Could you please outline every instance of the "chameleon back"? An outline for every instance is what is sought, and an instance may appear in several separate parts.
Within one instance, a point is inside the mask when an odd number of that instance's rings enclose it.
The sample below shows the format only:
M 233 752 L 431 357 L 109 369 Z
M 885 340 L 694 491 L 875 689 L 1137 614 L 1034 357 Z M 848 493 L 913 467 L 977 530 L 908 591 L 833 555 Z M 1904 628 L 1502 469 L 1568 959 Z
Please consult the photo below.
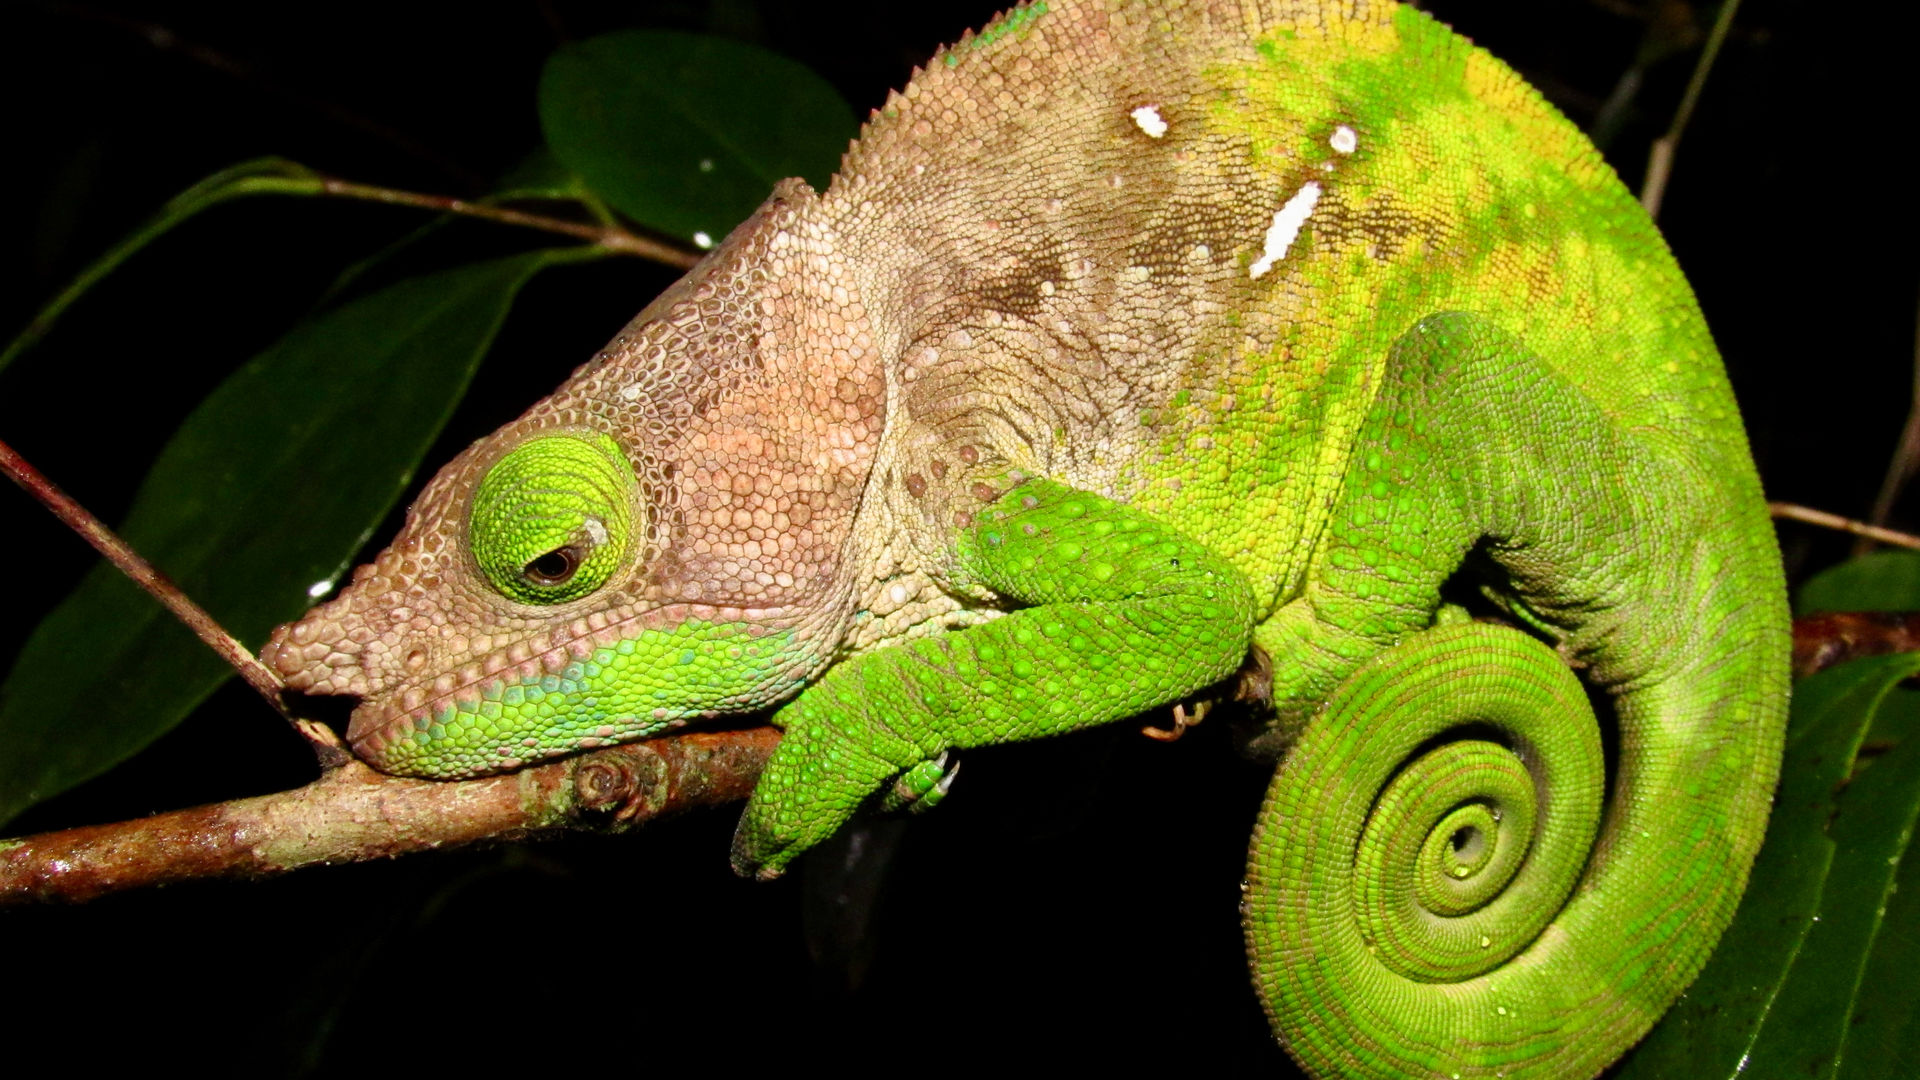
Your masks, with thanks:
M 1483 313 L 1523 340 L 1623 425 L 1675 437 L 1710 472 L 1757 492 L 1731 394 L 1691 292 L 1656 230 L 1585 137 L 1503 64 L 1417 10 L 1387 3 L 1272 2 L 1259 4 L 1036 3 L 946 50 L 879 111 L 824 198 L 821 215 L 848 244 L 866 296 L 884 313 L 882 351 L 900 356 L 884 457 L 899 476 L 928 480 L 937 498 L 892 499 L 887 515 L 910 522 L 939 500 L 922 429 L 970 425 L 1013 464 L 1127 499 L 1202 536 L 1247 572 L 1268 615 L 1299 594 L 1313 549 L 1392 346 L 1418 316 L 1447 310 Z M 985 410 L 981 368 L 1000 369 Z M 944 534 L 922 544 L 931 562 L 947 547 Z M 951 525 L 936 511 L 925 528 L 943 534 Z

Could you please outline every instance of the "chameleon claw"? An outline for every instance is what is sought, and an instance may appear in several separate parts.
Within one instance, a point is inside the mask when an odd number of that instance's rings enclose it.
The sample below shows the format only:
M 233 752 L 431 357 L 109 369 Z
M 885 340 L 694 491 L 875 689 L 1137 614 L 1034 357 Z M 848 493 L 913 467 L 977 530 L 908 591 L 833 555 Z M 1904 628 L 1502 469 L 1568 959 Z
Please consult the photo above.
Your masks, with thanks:
M 1195 704 L 1192 713 L 1188 714 L 1185 703 L 1176 703 L 1172 706 L 1174 722 L 1170 730 L 1144 724 L 1141 729 L 1142 734 L 1154 740 L 1171 743 L 1182 737 L 1188 728 L 1198 725 L 1210 711 L 1211 702 L 1201 701 Z
M 943 750 L 936 758 L 922 761 L 899 775 L 881 798 L 881 808 L 888 812 L 904 809 L 914 813 L 923 812 L 937 805 L 950 791 L 959 767 L 957 762 L 948 770 L 951 750 Z
M 962 763 L 956 761 L 951 770 L 945 773 L 930 792 L 909 807 L 910 812 L 918 813 L 923 812 L 939 804 L 951 790 Z

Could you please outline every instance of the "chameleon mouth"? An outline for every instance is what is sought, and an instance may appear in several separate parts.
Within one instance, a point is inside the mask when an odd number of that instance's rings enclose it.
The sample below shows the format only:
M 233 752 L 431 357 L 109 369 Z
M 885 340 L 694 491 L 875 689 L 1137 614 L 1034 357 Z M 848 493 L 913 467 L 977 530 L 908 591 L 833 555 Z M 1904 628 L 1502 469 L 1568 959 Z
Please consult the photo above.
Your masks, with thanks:
M 786 608 L 726 608 L 678 603 L 628 614 L 594 613 L 555 630 L 544 643 L 537 638 L 498 648 L 484 658 L 380 696 L 363 698 L 353 712 L 346 737 L 357 755 L 382 772 L 453 779 L 518 768 L 532 760 L 644 738 L 693 720 L 755 707 L 766 702 L 768 675 L 786 676 L 793 664 L 781 618 Z M 716 648 L 727 654 L 726 664 L 763 675 L 744 679 L 712 678 Z

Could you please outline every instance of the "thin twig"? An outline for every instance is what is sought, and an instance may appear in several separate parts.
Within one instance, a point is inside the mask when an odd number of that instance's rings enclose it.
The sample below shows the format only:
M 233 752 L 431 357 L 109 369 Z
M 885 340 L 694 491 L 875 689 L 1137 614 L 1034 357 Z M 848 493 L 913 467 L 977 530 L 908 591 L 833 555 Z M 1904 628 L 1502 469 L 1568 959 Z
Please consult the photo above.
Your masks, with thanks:
M 28 325 L 0 353 L 0 370 L 43 338 L 71 305 L 112 271 L 151 242 L 202 211 L 235 198 L 260 195 L 327 196 L 418 207 L 584 239 L 609 251 L 639 256 L 684 269 L 698 261 L 698 254 L 629 233 L 616 225 L 599 200 L 584 192 L 577 199 L 603 221 L 599 226 L 445 196 L 430 195 L 343 180 L 323 175 L 295 162 L 270 157 L 231 167 L 202 180 L 168 202 L 161 212 L 89 264 L 32 318 Z
M 1888 529 L 1796 504 L 1781 502 L 1770 502 L 1769 509 L 1773 518 L 1790 519 L 1849 533 L 1888 544 L 1920 550 L 1920 536 Z
M 1920 305 L 1917 305 L 1912 394 L 1910 406 L 1901 435 L 1869 518 L 1874 526 L 1884 526 L 1902 490 L 1920 463 Z M 1864 538 L 1856 547 L 1855 554 L 1861 554 L 1868 545 Z
M 533 228 L 582 239 L 609 250 L 639 256 L 679 268 L 689 268 L 699 261 L 700 255 L 614 227 L 586 224 L 452 197 L 412 192 L 321 176 L 321 193 L 325 195 L 416 207 L 464 215 L 504 224 Z
M 1666 184 L 1670 177 L 1677 145 L 1703 90 L 1708 74 L 1727 35 L 1740 0 L 1724 0 L 1668 131 L 1652 143 L 1641 195 L 1642 204 L 1650 217 L 1658 218 Z
M 283 686 L 277 676 L 175 585 L 80 504 L 67 495 L 4 442 L 0 440 L 0 471 L 25 490 L 156 600 L 239 673 L 244 680 L 281 715 L 289 717 L 280 696 Z
M 503 775 L 451 782 L 389 777 L 351 760 L 303 788 L 122 822 L 0 841 L 0 907 L 38 902 L 80 902 L 113 892 L 199 879 L 258 879 L 320 864 L 362 861 L 491 841 L 512 841 L 570 831 L 619 832 L 680 809 L 724 804 L 745 798 L 780 737 L 776 730 L 764 728 L 693 734 L 608 748 Z

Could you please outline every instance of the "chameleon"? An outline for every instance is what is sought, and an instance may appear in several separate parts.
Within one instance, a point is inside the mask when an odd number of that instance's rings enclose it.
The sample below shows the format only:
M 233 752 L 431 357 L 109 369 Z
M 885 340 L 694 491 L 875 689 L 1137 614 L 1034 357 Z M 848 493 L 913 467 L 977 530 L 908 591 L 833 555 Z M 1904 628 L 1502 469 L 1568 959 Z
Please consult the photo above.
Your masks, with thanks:
M 1245 752 L 1276 763 L 1250 846 L 1241 910 L 1253 981 L 1281 1044 L 1314 1076 L 1591 1077 L 1627 1051 L 1687 987 L 1734 913 L 1764 829 L 1782 748 L 1788 647 L 1781 564 L 1727 378 L 1691 290 L 1655 228 L 1589 142 L 1513 71 L 1420 11 L 1376 0 L 1033 0 L 940 52 L 873 113 L 824 192 L 792 179 L 545 400 L 455 457 L 424 487 L 394 540 L 335 597 L 274 633 L 262 655 L 298 693 L 357 697 L 347 735 L 357 755 L 390 773 L 457 780 L 737 714 L 768 713 L 784 733 L 743 812 L 730 853 L 737 872 L 771 878 L 866 808 L 933 805 L 952 787 L 952 752 L 1243 698 Z

